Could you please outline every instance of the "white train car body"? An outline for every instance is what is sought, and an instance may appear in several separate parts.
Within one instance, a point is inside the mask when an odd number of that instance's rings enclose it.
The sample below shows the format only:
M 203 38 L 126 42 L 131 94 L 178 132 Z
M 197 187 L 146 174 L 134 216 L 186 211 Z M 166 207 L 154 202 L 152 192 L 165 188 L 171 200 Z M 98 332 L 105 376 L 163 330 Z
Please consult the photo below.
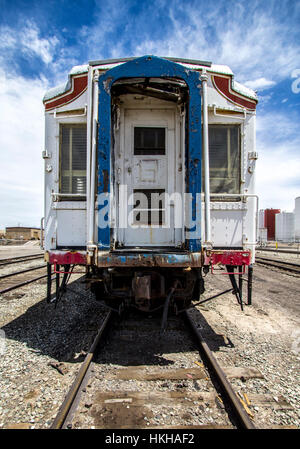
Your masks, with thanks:
M 257 156 L 255 145 L 255 113 L 257 98 L 254 92 L 236 82 L 230 68 L 201 61 L 147 56 L 117 60 L 95 61 L 83 66 L 73 68 L 66 84 L 47 92 L 44 98 L 45 112 L 45 206 L 43 243 L 47 262 L 52 265 L 80 264 L 94 267 L 102 278 L 105 270 L 131 269 L 133 278 L 138 276 L 136 270 L 168 268 L 200 270 L 216 264 L 231 266 L 246 266 L 254 263 L 258 212 L 258 201 L 255 191 L 255 167 Z M 151 274 L 150 284 L 156 276 Z

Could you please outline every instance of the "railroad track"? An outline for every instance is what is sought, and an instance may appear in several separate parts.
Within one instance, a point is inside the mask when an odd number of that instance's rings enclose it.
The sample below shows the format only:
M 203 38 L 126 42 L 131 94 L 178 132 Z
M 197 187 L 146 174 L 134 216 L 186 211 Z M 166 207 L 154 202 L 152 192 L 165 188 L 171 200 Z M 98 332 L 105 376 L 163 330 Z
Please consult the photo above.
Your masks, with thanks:
M 253 369 L 230 367 L 221 367 L 201 334 L 189 312 L 185 312 L 182 319 L 174 317 L 169 321 L 165 333 L 160 333 L 160 318 L 153 317 L 149 319 L 140 316 L 133 321 L 119 319 L 113 312 L 109 312 L 104 320 L 94 341 L 84 360 L 74 381 L 51 427 L 55 429 L 64 428 L 90 428 L 93 423 L 96 428 L 144 428 L 148 429 L 173 428 L 239 428 L 254 429 L 249 398 L 245 397 L 241 400 L 235 392 L 228 379 L 232 377 L 260 377 L 260 373 Z M 207 405 L 216 417 L 216 422 L 208 418 Z M 106 344 L 102 340 L 109 330 L 109 334 Z
M 0 295 L 22 287 L 45 278 L 48 277 L 46 273 L 33 278 L 32 277 L 28 278 L 27 273 L 34 271 L 39 271 L 43 272 L 47 268 L 47 264 L 43 264 L 38 266 L 30 267 L 25 269 L 2 275 L 0 275 Z M 75 270 L 71 272 L 75 275 L 81 273 Z M 21 280 L 21 282 L 15 282 L 16 278 Z M 27 263 L 28 262 L 34 259 L 26 259 Z M 55 280 L 54 273 L 53 274 L 52 281 Z M 24 260 L 20 261 L 24 263 Z
M 45 262 L 44 264 L 30 267 L 7 273 L 3 274 L 0 275 L 0 294 L 6 293 L 37 281 L 46 277 L 46 274 L 41 274 L 35 277 L 29 276 L 28 278 L 28 273 L 35 271 L 42 273 L 46 267 Z M 8 259 L 5 259 L 5 263 L 2 259 L 0 266 L 1 270 L 5 270 L 6 266 L 12 264 L 22 264 L 28 262 L 34 261 L 43 257 L 43 255 L 34 255 L 25 256 Z
M 20 288 L 29 284 L 37 281 L 46 277 L 47 277 L 47 274 L 43 274 L 33 278 L 27 279 L 27 273 L 32 271 L 43 270 L 46 268 L 46 265 L 39 266 L 30 268 L 16 272 L 0 276 L 0 295 L 16 289 Z M 15 279 L 11 279 L 17 277 L 21 276 L 22 281 L 15 283 Z M 24 276 L 25 272 L 26 275 Z
M 258 247 L 257 246 L 256 251 L 263 252 L 270 252 L 278 254 L 287 254 L 300 255 L 300 251 L 296 249 L 292 250 L 293 249 L 283 249 L 269 248 Z
M 40 259 L 44 257 L 44 256 L 42 253 L 41 255 L 31 254 L 33 255 L 21 256 L 11 258 L 1 259 L 0 262 L 0 267 L 12 264 L 25 262 L 37 259 Z
M 284 261 L 261 257 L 256 257 L 255 260 L 257 264 L 266 266 L 280 268 L 278 269 L 294 273 L 300 274 L 300 264 L 293 263 Z
M 43 268 L 47 267 L 46 266 L 45 264 L 35 267 L 31 267 L 23 270 L 19 270 L 19 271 L 3 275 L 0 275 L 0 282 L 3 279 L 14 276 L 36 270 Z

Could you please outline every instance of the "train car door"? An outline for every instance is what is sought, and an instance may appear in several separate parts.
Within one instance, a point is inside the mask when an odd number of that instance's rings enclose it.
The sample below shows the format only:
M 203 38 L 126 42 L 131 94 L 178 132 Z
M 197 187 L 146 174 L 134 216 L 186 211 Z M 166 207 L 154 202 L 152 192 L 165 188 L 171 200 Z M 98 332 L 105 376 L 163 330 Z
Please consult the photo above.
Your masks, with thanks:
M 168 208 L 168 202 L 165 194 L 171 194 L 175 192 L 176 155 L 175 134 L 175 120 L 176 108 L 172 109 L 148 109 L 143 110 L 125 109 L 124 113 L 123 152 L 123 160 L 124 184 L 127 191 L 127 224 L 121 237 L 123 246 L 128 247 L 139 247 L 146 246 L 157 247 L 164 246 L 171 247 L 175 245 L 174 215 L 173 207 Z M 119 214 L 124 214 L 124 197 L 119 203 Z

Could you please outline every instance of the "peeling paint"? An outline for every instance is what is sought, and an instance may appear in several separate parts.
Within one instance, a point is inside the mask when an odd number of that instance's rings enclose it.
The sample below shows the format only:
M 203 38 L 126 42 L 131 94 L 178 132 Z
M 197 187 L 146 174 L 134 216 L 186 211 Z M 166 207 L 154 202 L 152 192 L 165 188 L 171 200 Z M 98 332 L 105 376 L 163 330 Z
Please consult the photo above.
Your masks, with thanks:
M 189 70 L 177 63 L 153 56 L 148 55 L 143 57 L 135 59 L 107 71 L 99 77 L 99 108 L 98 153 L 98 171 L 99 175 L 98 194 L 109 192 L 105 188 L 109 188 L 106 178 L 104 181 L 104 174 L 110 178 L 111 128 L 111 88 L 114 82 L 122 78 L 153 77 L 171 78 L 180 79 L 186 82 L 189 90 L 188 115 L 188 128 L 187 171 L 188 175 L 187 182 L 187 191 L 193 194 L 193 217 L 195 217 L 196 205 L 196 194 L 201 192 L 201 164 L 202 156 L 201 115 L 201 96 L 199 92 L 201 86 L 200 73 L 194 70 Z M 99 228 L 98 235 L 98 245 L 100 249 L 109 247 L 110 243 L 110 228 Z M 188 245 L 191 252 L 196 252 L 201 250 L 201 242 L 199 238 L 188 239 Z M 201 226 L 199 222 L 197 226 Z
M 107 192 L 109 188 L 109 175 L 108 170 L 104 169 L 103 171 L 102 169 L 103 183 L 103 188 L 104 192 Z
M 97 263 L 98 267 L 116 267 L 120 266 L 125 267 L 166 267 L 178 268 L 195 267 L 200 267 L 202 263 L 202 255 L 201 253 L 167 254 L 144 253 L 142 254 L 132 254 L 121 255 L 115 252 L 101 251 L 98 255 L 98 259 Z
M 104 90 L 110 95 L 110 90 L 112 78 L 109 77 L 103 81 Z

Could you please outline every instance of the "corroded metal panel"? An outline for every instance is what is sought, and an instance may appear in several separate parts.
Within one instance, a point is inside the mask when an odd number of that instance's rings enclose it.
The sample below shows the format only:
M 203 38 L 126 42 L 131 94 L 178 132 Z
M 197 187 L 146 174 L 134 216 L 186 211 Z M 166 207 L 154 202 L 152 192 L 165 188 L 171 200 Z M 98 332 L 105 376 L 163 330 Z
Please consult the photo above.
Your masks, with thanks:
M 49 251 L 45 253 L 45 260 L 51 264 L 66 265 L 70 264 L 73 265 L 73 264 L 78 265 L 86 265 L 87 261 L 86 258 L 86 252 L 84 251 L 65 251 L 56 250 L 52 251 Z
M 181 267 L 185 268 L 192 267 L 201 267 L 202 253 L 186 253 L 182 254 L 176 253 L 143 253 L 121 254 L 114 252 L 103 251 L 98 253 L 98 259 L 97 263 L 98 267 L 174 267 L 172 268 Z
M 251 261 L 251 251 L 233 250 L 208 250 L 204 252 L 204 265 L 228 265 L 233 266 L 250 265 Z

